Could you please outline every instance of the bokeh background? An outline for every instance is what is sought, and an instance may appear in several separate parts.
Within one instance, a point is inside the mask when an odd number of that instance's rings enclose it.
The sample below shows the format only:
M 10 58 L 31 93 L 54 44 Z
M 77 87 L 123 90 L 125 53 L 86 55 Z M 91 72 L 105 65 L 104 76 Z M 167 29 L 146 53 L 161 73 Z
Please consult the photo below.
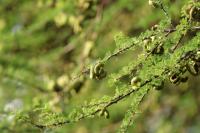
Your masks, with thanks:
M 29 110 L 35 106 L 48 106 L 52 111 L 57 112 L 67 113 L 73 108 L 82 104 L 84 100 L 89 100 L 93 98 L 100 98 L 105 94 L 110 95 L 114 94 L 114 88 L 109 86 L 107 80 L 98 81 L 86 80 L 81 87 L 75 87 L 69 90 L 66 86 L 71 78 L 81 72 L 85 66 L 104 56 L 108 52 L 115 49 L 114 37 L 117 33 L 122 32 L 129 36 L 137 36 L 160 21 L 165 16 L 161 10 L 152 8 L 148 4 L 148 0 L 0 0 L 0 133 L 25 133 L 29 132 L 68 133 L 115 133 L 132 99 L 127 99 L 109 108 L 110 114 L 110 119 L 98 118 L 83 120 L 74 124 L 69 124 L 53 129 L 47 129 L 42 131 L 27 123 L 20 123 L 15 120 L 16 112 L 25 110 Z M 144 101 L 141 105 L 141 114 L 137 119 L 133 126 L 129 129 L 129 133 L 199 133 L 200 129 L 200 78 L 190 76 L 189 82 L 175 86 L 166 81 L 164 89 L 160 91 L 153 90 L 145 97 Z M 135 53 L 129 53 L 114 59 L 105 66 L 108 73 L 117 72 L 123 66 L 137 58 L 137 52 Z M 169 6 L 169 10 L 174 25 L 179 22 L 181 8 L 188 0 L 163 0 Z M 61 91 L 52 89 L 58 81 L 64 86 Z

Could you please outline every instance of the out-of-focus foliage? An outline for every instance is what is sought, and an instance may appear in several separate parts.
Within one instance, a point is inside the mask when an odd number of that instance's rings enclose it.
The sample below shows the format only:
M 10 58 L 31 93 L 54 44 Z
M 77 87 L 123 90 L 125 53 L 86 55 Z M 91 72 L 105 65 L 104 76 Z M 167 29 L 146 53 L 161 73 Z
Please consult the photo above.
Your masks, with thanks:
M 72 109 L 77 108 L 84 108 L 80 105 L 88 105 L 87 101 L 94 98 L 99 100 L 105 95 L 112 95 L 116 90 L 116 94 L 126 91 L 127 86 L 119 84 L 117 90 L 112 84 L 116 81 L 108 80 L 111 77 L 116 77 L 125 72 L 121 67 L 133 63 L 141 51 L 139 48 L 134 51 L 127 52 L 118 58 L 115 58 L 106 64 L 107 77 L 102 80 L 88 80 L 89 76 L 79 76 L 83 72 L 100 58 L 106 60 L 109 55 L 109 51 L 119 50 L 130 45 L 148 34 L 152 34 L 149 32 L 139 35 L 159 22 L 164 25 L 167 25 L 165 21 L 160 22 L 166 18 L 162 10 L 150 7 L 147 0 L 0 0 L 0 107 L 0 132 L 6 133 L 15 132 L 19 133 L 34 132 L 49 132 L 95 133 L 113 133 L 117 131 L 125 114 L 129 114 L 124 118 L 130 118 L 130 112 L 126 112 L 129 108 L 143 115 L 136 116 L 136 121 L 127 132 L 134 132 L 141 133 L 145 132 L 154 133 L 167 133 L 188 132 L 197 133 L 200 129 L 200 120 L 199 111 L 200 107 L 199 82 L 199 77 L 190 77 L 188 82 L 178 85 L 172 85 L 166 81 L 163 91 L 150 90 L 151 92 L 145 97 L 143 97 L 149 89 L 148 86 L 139 91 L 141 95 L 132 95 L 131 98 L 124 100 L 110 107 L 109 112 L 110 118 L 96 117 L 92 119 L 84 119 L 76 123 L 65 124 L 60 127 L 39 129 L 35 124 L 45 124 L 58 123 L 61 121 L 65 121 Z M 163 0 L 170 15 L 173 25 L 178 25 L 181 17 L 181 9 L 183 5 L 187 5 L 188 0 Z M 185 22 L 183 18 L 181 23 L 184 28 L 179 25 L 180 34 L 172 37 L 175 41 L 178 37 L 185 32 L 184 27 Z M 168 67 L 167 64 L 174 64 L 168 58 L 166 53 L 166 63 L 161 67 Z M 185 42 L 190 41 L 196 33 L 191 33 L 191 35 L 186 37 Z M 139 109 L 135 107 L 142 98 L 145 98 Z M 179 53 L 175 54 L 172 58 L 176 59 L 181 53 L 181 49 Z M 104 97 L 102 101 L 110 101 L 110 97 Z M 109 117 L 104 109 L 102 115 Z M 146 71 L 140 74 L 147 78 Z M 199 38 L 189 43 L 195 44 Z M 139 36 L 134 39 L 126 36 Z M 100 101 L 92 101 L 92 105 Z M 148 70 L 148 72 L 154 74 L 154 71 Z M 119 71 L 118 75 L 111 74 Z M 25 114 L 22 119 L 20 113 Z M 92 106 L 90 111 L 86 110 L 86 113 L 93 110 Z M 161 70 L 159 67 L 154 70 Z M 146 64 L 146 68 L 150 67 Z M 60 121 L 56 121 L 58 117 Z

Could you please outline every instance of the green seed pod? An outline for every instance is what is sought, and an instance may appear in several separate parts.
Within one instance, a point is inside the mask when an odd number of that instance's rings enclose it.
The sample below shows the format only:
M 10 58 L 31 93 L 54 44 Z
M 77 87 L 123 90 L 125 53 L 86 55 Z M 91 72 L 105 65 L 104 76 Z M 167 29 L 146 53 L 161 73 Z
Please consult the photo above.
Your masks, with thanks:
M 99 116 L 103 116 L 104 114 L 104 110 L 100 110 L 99 115 Z
M 94 46 L 94 42 L 92 41 L 87 41 L 86 40 L 85 45 L 83 52 L 83 56 L 86 57 L 90 56 L 93 48 Z
M 145 38 L 143 42 L 145 47 L 147 45 L 151 42 L 150 39 L 146 38 L 148 39 L 146 39 Z
M 195 60 L 198 62 L 200 62 L 200 51 L 197 51 L 197 52 L 195 56 Z
M 186 66 L 188 71 L 189 71 L 192 75 L 197 76 L 199 72 L 199 64 L 198 66 L 197 62 L 193 61 L 190 61 Z
M 163 54 L 164 53 L 164 49 L 162 45 L 157 46 L 153 51 L 153 54 Z
M 95 75 L 94 70 L 94 66 L 92 64 L 90 67 L 90 77 L 89 75 L 90 79 L 94 79 L 95 76 L 93 75 Z
M 100 63 L 97 63 L 94 67 L 94 71 L 97 75 L 98 74 L 103 70 L 104 64 Z
M 181 60 L 186 60 L 190 58 L 190 56 L 194 53 L 191 51 L 189 51 L 185 53 L 181 55 L 180 61 Z
M 109 116 L 109 111 L 105 109 L 104 109 L 99 112 L 99 116 L 103 116 L 107 119 L 109 119 L 110 115 Z
M 131 85 L 134 90 L 137 90 L 141 85 L 141 79 L 138 77 L 133 77 L 131 80 Z
M 100 80 L 106 77 L 107 76 L 107 72 L 105 71 L 103 67 L 104 67 L 104 64 L 103 64 L 99 62 L 100 63 L 94 64 L 96 65 L 91 65 L 90 70 L 90 77 L 91 79 L 95 79 Z
M 180 73 L 185 73 L 187 71 L 187 67 L 183 66 L 185 67 L 182 67 L 180 71 L 182 72 Z
M 145 51 L 148 53 L 150 52 L 150 47 L 149 46 L 151 42 L 151 39 L 148 39 L 148 38 L 143 41 Z
M 171 83 L 176 84 L 180 81 L 180 77 L 176 74 L 171 74 L 169 79 Z
M 96 79 L 99 80 L 100 80 L 106 77 L 107 76 L 107 72 L 106 71 L 102 71 L 99 75 L 96 75 Z
M 200 8 L 198 7 L 192 7 L 190 10 L 189 14 L 190 20 L 200 22 Z
M 154 31 L 158 29 L 158 25 L 155 25 L 151 27 L 151 31 L 152 30 Z
M 104 117 L 107 119 L 111 118 L 110 117 L 108 110 L 105 110 L 104 113 Z

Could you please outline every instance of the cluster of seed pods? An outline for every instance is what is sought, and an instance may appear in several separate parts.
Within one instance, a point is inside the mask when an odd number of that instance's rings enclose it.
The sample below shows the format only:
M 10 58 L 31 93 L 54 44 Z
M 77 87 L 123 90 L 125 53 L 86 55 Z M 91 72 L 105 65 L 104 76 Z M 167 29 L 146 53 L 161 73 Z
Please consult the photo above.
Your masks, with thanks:
M 90 78 L 93 79 L 100 80 L 106 77 L 107 73 L 104 69 L 104 64 L 100 62 L 97 63 L 93 65 L 91 65 L 90 70 Z

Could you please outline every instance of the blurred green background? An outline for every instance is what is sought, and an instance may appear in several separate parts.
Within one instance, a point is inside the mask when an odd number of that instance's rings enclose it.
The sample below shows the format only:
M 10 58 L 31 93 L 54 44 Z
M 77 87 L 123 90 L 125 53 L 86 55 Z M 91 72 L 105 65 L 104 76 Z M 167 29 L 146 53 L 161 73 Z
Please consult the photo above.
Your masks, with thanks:
M 106 94 L 111 95 L 114 93 L 114 88 L 109 86 L 107 80 L 98 81 L 86 80 L 79 90 L 70 90 L 64 87 L 63 94 L 51 89 L 55 82 L 60 82 L 65 86 L 67 81 L 79 73 L 86 66 L 97 59 L 103 57 L 108 52 L 115 49 L 114 37 L 117 33 L 122 32 L 129 36 L 137 36 L 157 23 L 164 17 L 163 12 L 158 9 L 151 8 L 148 4 L 148 0 L 0 0 L 0 133 L 25 133 L 29 132 L 68 133 L 114 133 L 118 128 L 132 98 L 130 98 L 115 105 L 110 108 L 110 119 L 99 118 L 83 120 L 77 123 L 67 125 L 53 129 L 40 130 L 27 123 L 20 123 L 15 120 L 16 111 L 29 110 L 36 106 L 47 106 L 55 112 L 62 112 L 66 114 L 75 107 L 83 104 L 83 101 L 101 97 Z M 190 77 L 189 82 L 176 86 L 166 82 L 164 89 L 160 91 L 151 91 L 145 99 L 141 106 L 141 115 L 137 118 L 136 122 L 129 130 L 130 133 L 134 132 L 139 133 L 199 133 L 200 129 L 200 97 L 199 92 L 200 86 L 199 77 Z M 132 61 L 136 58 L 136 53 L 129 53 L 114 59 L 106 67 L 109 73 L 116 72 L 123 66 Z M 177 24 L 179 20 L 181 7 L 186 4 L 187 0 L 163 0 L 169 7 L 169 11 L 174 24 Z M 90 52 L 86 55 L 88 48 Z

